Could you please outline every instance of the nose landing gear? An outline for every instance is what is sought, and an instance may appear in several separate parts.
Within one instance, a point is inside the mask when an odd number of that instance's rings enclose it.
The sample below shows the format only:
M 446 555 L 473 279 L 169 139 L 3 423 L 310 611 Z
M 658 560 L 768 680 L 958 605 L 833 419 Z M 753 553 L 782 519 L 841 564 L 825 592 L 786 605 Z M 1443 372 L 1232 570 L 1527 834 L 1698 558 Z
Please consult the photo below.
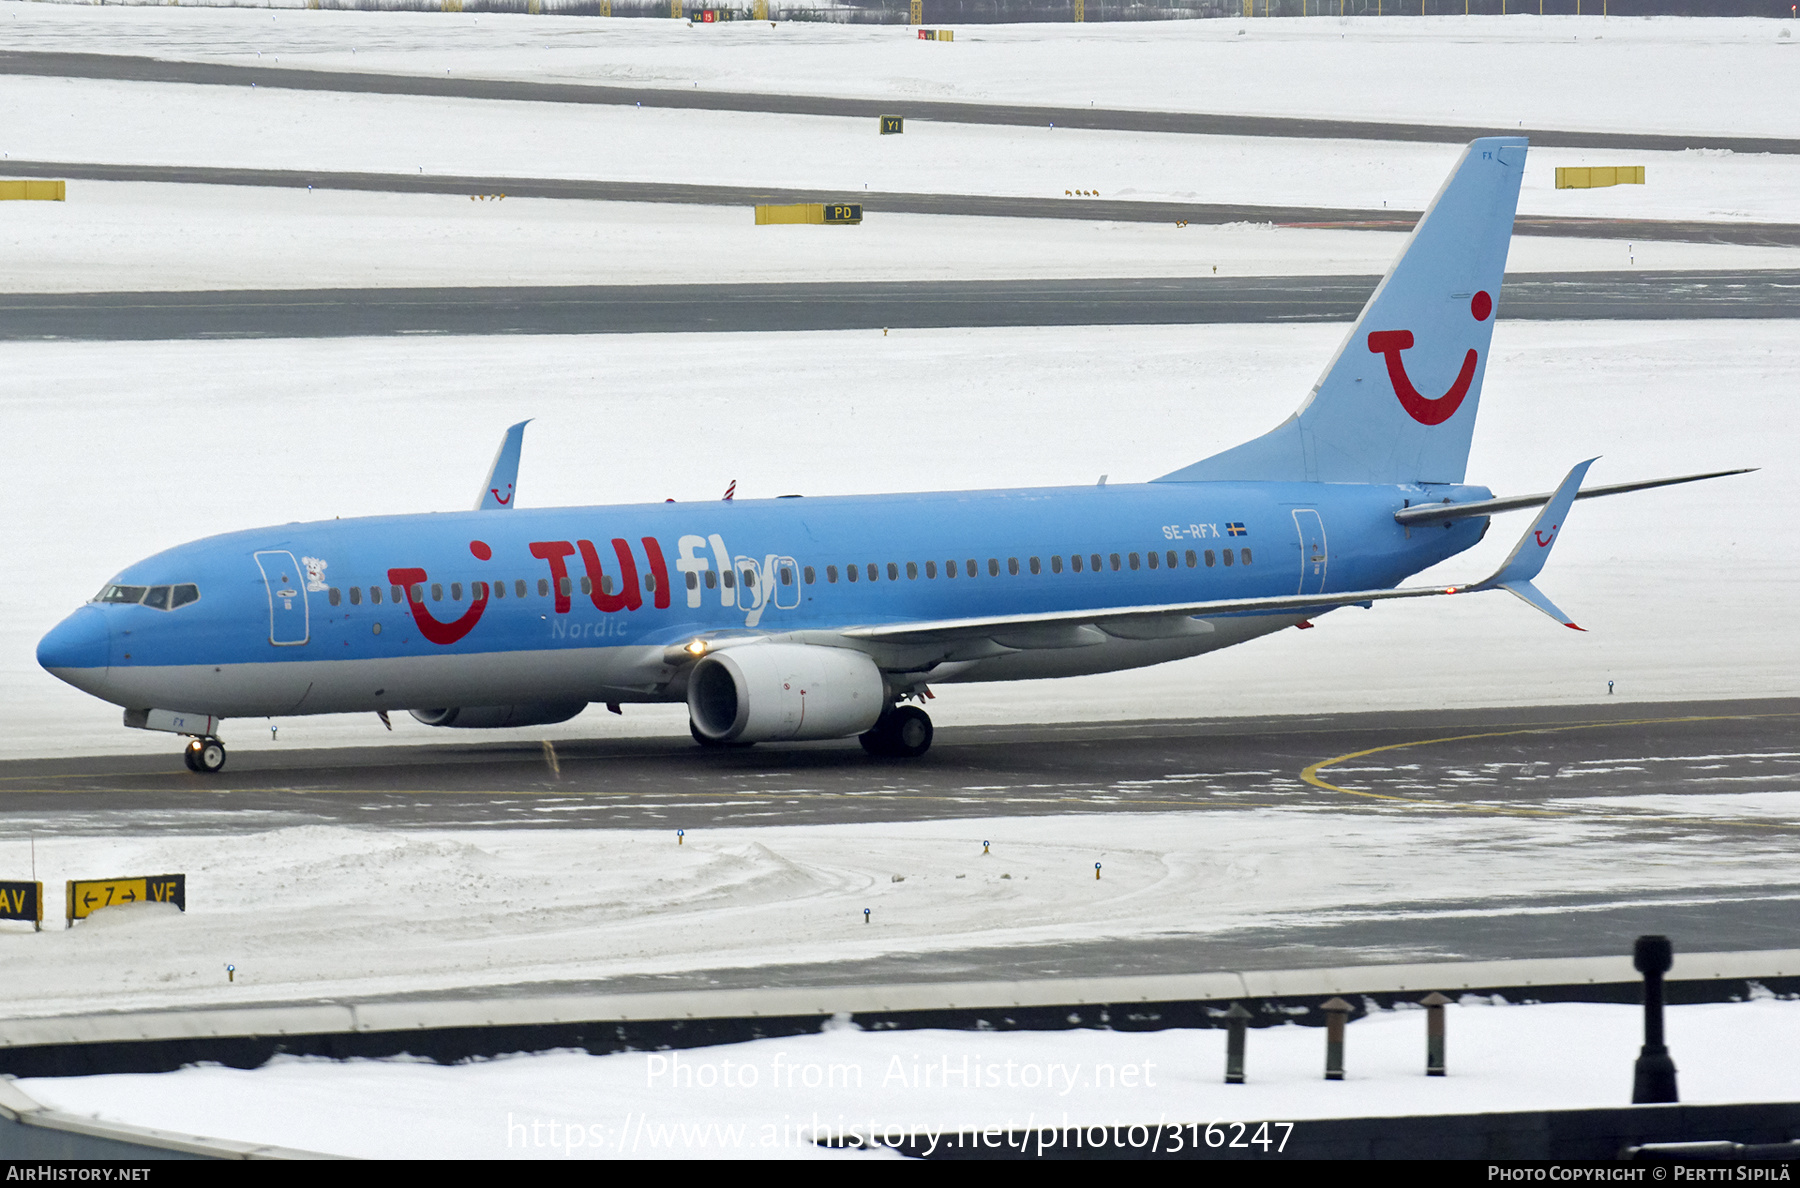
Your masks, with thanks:
M 186 765 L 190 771 L 203 774 L 213 774 L 219 772 L 226 765 L 226 750 L 223 743 L 216 738 L 193 738 L 184 751 L 183 757 Z
M 915 758 L 924 754 L 931 746 L 934 730 L 929 716 L 920 708 L 910 705 L 902 705 L 891 709 L 881 717 L 872 729 L 859 736 L 859 741 L 866 752 L 872 756 L 899 758 Z

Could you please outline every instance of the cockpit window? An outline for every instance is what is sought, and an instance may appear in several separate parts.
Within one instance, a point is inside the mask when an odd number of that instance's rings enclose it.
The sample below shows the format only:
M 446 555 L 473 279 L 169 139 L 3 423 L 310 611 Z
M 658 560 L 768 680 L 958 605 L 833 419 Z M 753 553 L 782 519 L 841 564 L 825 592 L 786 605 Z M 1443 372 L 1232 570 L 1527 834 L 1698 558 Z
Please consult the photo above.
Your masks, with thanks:
M 108 585 L 95 597 L 96 602 L 112 604 L 141 604 L 154 609 L 166 611 L 178 608 L 198 600 L 200 596 L 197 585 L 191 583 L 166 586 L 145 587 L 141 586 Z

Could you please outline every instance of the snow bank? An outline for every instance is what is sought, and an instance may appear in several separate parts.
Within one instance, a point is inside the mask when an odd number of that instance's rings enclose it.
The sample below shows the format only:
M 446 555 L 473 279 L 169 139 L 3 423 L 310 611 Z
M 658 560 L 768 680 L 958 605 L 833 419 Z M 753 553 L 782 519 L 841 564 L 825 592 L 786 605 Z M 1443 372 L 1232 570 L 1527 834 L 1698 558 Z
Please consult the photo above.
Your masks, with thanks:
M 1458 144 L 1232 137 L 910 122 L 904 136 L 880 136 L 874 120 L 821 117 L 44 78 L 0 75 L 0 104 L 8 113 L 0 150 L 19 159 L 464 175 L 556 177 L 828 189 L 850 198 L 863 190 L 964 193 L 1061 198 L 1086 189 L 1110 198 L 1420 210 L 1430 201 L 1462 150 Z M 1555 166 L 1618 163 L 1620 153 L 1539 147 L 1530 156 L 1519 209 L 1524 213 L 1616 217 L 1788 221 L 1800 203 L 1800 155 L 1633 151 L 1628 163 L 1645 165 L 1647 183 L 1590 190 L 1555 190 Z
M 1225 1037 L 1223 1030 L 1015 1032 L 862 1032 L 843 1028 L 812 1036 L 681 1051 L 600 1056 L 564 1051 L 444 1067 L 408 1061 L 276 1060 L 254 1072 L 204 1066 L 167 1074 L 24 1080 L 20 1088 L 47 1104 L 116 1121 L 347 1155 L 395 1158 L 831 1157 L 811 1146 L 816 1137 L 1035 1127 L 1225 1123 L 1223 1141 L 1281 1138 L 1316 1118 L 1610 1107 L 1628 1105 L 1642 1014 L 1634 1007 L 1578 1004 L 1510 1006 L 1467 1003 L 1447 1009 L 1449 1077 L 1424 1077 L 1424 1012 L 1417 1009 L 1373 1014 L 1347 1027 L 1345 1081 L 1323 1081 L 1323 1029 L 1290 1025 L 1250 1032 L 1245 1085 L 1222 1085 Z M 1800 1003 L 1760 1000 L 1747 1003 L 1674 1007 L 1667 1012 L 1667 1032 L 1684 1104 L 1793 1100 L 1800 1086 Z
M 1715 826 L 1771 820 L 1761 793 L 1709 796 L 1703 811 L 1681 798 L 1553 802 L 1546 817 L 1374 813 L 1347 797 L 1345 812 L 1283 804 L 1295 773 L 1269 771 L 1266 792 L 1231 795 L 1272 805 L 1158 812 L 1163 785 L 1206 788 L 1204 773 L 1117 787 L 1120 812 L 845 825 L 702 829 L 672 810 L 665 830 L 556 829 L 557 814 L 570 803 L 551 782 L 519 788 L 545 827 L 394 831 L 315 825 L 258 830 L 238 813 L 231 833 L 210 832 L 211 811 L 182 814 L 187 831 L 97 837 L 67 817 L 13 815 L 0 862 L 23 877 L 27 829 L 36 830 L 36 874 L 45 884 L 124 871 L 182 871 L 188 876 L 186 913 L 103 912 L 69 930 L 0 926 L 12 1017 L 412 994 L 507 993 L 507 987 L 811 964 L 828 981 L 830 965 L 904 955 L 1160 938 L 1173 950 L 1189 939 L 1255 936 L 1279 952 L 1285 931 L 1374 920 L 1481 920 L 1562 912 L 1586 895 L 1619 898 L 1769 887 L 1800 881 L 1788 829 L 1739 830 L 1721 847 Z M 1416 959 L 1417 951 L 1369 947 L 1364 960 Z

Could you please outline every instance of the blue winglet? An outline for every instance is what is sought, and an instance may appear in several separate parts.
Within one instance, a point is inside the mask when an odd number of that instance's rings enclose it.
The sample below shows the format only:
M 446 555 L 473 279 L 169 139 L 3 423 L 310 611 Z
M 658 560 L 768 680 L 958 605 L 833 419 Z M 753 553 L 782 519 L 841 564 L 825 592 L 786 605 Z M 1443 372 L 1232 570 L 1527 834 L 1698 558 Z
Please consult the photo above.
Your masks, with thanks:
M 1471 590 L 1503 589 L 1572 629 L 1582 630 L 1533 585 L 1531 580 L 1541 572 L 1585 476 L 1595 459 L 1589 459 L 1573 467 L 1498 570 Z
M 524 430 L 530 420 L 514 424 L 506 431 L 474 510 L 504 510 L 513 507 Z

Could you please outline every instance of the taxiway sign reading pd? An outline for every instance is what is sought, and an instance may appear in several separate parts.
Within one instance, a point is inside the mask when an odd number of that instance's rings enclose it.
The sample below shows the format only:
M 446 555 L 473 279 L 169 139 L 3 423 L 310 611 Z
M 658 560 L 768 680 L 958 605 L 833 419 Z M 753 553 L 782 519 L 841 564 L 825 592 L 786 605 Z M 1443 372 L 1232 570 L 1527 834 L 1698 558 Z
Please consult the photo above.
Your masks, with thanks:
M 71 922 L 82 919 L 103 908 L 138 902 L 154 902 L 171 903 L 185 912 L 185 875 L 177 873 L 152 876 L 126 877 L 91 880 L 69 880 L 66 885 L 66 918 Z

